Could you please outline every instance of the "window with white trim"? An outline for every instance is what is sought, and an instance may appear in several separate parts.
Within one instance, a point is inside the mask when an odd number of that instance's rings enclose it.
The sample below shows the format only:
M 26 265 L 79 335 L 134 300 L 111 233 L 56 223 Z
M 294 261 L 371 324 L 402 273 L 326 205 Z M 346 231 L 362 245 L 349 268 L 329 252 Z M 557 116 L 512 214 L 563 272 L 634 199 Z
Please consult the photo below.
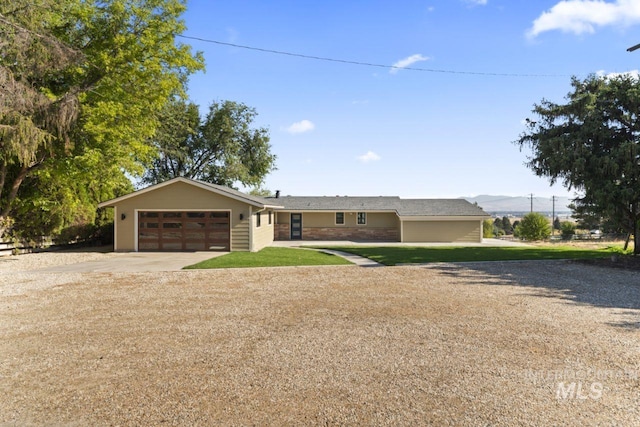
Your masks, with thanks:
M 357 224 L 360 225 L 366 225 L 366 213 L 364 212 L 357 212 Z

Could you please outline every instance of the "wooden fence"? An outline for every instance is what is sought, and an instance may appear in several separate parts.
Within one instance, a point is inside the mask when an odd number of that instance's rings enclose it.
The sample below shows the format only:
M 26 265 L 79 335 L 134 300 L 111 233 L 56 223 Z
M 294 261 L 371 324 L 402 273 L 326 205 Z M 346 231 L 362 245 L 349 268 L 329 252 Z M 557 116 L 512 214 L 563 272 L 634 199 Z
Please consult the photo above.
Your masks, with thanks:
M 0 242 L 0 256 L 7 256 L 16 254 L 20 254 L 29 253 L 41 250 L 44 248 L 51 247 L 52 243 L 50 238 L 42 237 L 39 242 Z

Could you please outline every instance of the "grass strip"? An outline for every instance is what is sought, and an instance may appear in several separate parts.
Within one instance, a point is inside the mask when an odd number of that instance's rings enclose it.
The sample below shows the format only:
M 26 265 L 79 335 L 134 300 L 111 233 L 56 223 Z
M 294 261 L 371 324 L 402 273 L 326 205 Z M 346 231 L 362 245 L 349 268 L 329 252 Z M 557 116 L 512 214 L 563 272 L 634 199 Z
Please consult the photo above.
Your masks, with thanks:
M 401 264 L 411 264 L 441 262 L 505 261 L 510 260 L 540 260 L 563 259 L 590 259 L 607 257 L 615 253 L 621 253 L 621 249 L 613 247 L 602 249 L 584 249 L 567 246 L 539 247 L 424 247 L 402 246 L 383 246 L 379 247 L 371 246 L 342 246 L 338 247 L 331 246 L 326 248 L 350 253 L 371 259 L 385 265 L 391 266 Z
M 344 258 L 335 255 L 308 249 L 268 247 L 258 252 L 234 252 L 207 260 L 183 268 L 186 269 L 238 268 L 290 266 L 342 265 L 352 264 Z

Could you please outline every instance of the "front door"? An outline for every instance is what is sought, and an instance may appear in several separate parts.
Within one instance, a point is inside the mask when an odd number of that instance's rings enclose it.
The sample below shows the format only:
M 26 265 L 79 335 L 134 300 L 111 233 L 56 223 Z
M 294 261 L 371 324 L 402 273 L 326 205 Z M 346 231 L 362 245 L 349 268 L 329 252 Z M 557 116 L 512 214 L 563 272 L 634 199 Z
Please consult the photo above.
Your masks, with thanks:
M 291 240 L 302 240 L 302 213 L 292 213 L 290 217 L 290 236 Z

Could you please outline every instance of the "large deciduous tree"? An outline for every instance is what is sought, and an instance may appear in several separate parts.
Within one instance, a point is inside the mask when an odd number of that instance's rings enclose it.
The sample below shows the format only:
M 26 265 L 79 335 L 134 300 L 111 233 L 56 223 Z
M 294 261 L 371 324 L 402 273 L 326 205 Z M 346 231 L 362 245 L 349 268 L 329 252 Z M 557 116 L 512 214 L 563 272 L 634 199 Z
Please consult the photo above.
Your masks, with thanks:
M 192 54 L 188 46 L 177 43 L 175 39 L 185 28 L 180 16 L 185 9 L 185 0 L 4 0 L 0 5 L 0 151 L 0 238 L 10 217 L 18 223 L 28 221 L 39 215 L 42 223 L 58 218 L 52 229 L 88 216 L 96 203 L 127 187 L 126 173 L 142 174 L 142 165 L 155 153 L 147 140 L 155 133 L 158 123 L 157 114 L 170 96 L 183 93 L 187 75 L 203 67 L 201 56 Z M 50 208 L 58 209 L 60 215 L 52 215 Z
M 527 164 L 538 176 L 548 177 L 552 183 L 560 180 L 568 189 L 575 189 L 581 195 L 574 202 L 577 206 L 588 207 L 591 212 L 614 221 L 622 228 L 634 236 L 634 254 L 640 254 L 640 237 L 637 232 L 640 219 L 640 81 L 635 77 L 628 75 L 605 77 L 592 75 L 584 80 L 573 78 L 571 83 L 573 90 L 568 94 L 566 103 L 559 104 L 544 100 L 534 106 L 535 119 L 527 119 L 528 129 L 516 142 L 522 148 L 532 149 Z
M 146 183 L 154 184 L 177 177 L 185 177 L 233 187 L 237 182 L 247 186 L 259 187 L 268 173 L 274 170 L 276 157 L 270 151 L 268 129 L 251 127 L 257 113 L 254 109 L 243 104 L 231 101 L 217 102 L 212 103 L 204 120 L 200 117 L 197 105 L 177 99 L 168 104 L 162 116 L 162 125 L 152 140 L 160 155 L 149 166 L 144 177 Z

